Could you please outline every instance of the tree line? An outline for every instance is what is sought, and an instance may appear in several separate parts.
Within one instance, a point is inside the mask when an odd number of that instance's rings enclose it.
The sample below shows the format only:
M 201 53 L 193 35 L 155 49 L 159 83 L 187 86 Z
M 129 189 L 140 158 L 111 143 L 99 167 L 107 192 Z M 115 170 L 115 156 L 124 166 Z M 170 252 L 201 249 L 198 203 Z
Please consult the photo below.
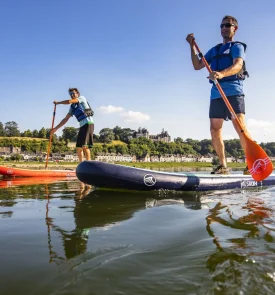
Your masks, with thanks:
M 184 140 L 180 137 L 175 138 L 173 142 L 168 143 L 159 141 L 153 141 L 144 137 L 135 138 L 137 133 L 148 133 L 147 128 L 139 128 L 138 131 L 128 128 L 122 128 L 117 126 L 114 128 L 103 128 L 99 133 L 94 135 L 94 141 L 101 144 L 95 144 L 92 150 L 94 156 L 100 153 L 115 153 L 136 155 L 138 157 L 142 157 L 148 154 L 158 156 L 166 154 L 194 155 L 201 156 L 213 155 L 215 153 L 210 139 L 196 140 L 189 138 Z M 50 129 L 42 128 L 39 130 L 27 130 L 21 133 L 16 122 L 12 121 L 4 124 L 0 122 L 0 147 L 20 147 L 22 151 L 29 152 L 46 152 L 50 135 Z M 69 151 L 68 142 L 75 142 L 78 132 L 78 128 L 70 127 L 64 127 L 61 137 L 54 134 L 52 141 L 52 152 L 58 153 L 63 153 Z M 237 138 L 232 140 L 225 140 L 225 145 L 226 155 L 236 158 L 240 158 L 245 155 Z M 260 144 L 269 156 L 275 157 L 275 142 Z M 122 144 L 111 144 L 115 140 L 119 140 Z

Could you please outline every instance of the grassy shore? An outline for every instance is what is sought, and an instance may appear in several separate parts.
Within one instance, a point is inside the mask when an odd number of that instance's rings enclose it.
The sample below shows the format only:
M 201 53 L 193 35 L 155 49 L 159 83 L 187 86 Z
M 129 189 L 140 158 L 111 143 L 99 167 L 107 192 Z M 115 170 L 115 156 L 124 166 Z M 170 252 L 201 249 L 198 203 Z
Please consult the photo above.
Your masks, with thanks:
M 202 162 L 134 162 L 130 163 L 126 162 L 116 162 L 116 164 L 140 168 L 148 168 L 152 169 L 163 168 L 186 168 L 211 168 L 214 166 L 210 163 Z M 9 162 L 1 161 L 0 164 L 5 166 L 23 168 L 28 169 L 41 168 L 45 167 L 45 162 L 15 162 L 7 161 Z M 52 169 L 61 167 L 68 168 L 75 168 L 78 164 L 77 162 L 71 163 L 73 162 L 63 162 L 57 163 L 53 162 L 49 162 L 48 167 Z M 245 163 L 228 163 L 229 168 L 245 168 Z
M 150 169 L 159 168 L 207 168 L 211 168 L 213 167 L 212 163 L 202 162 L 137 162 L 133 163 L 117 162 L 117 164 L 128 166 L 130 166 L 140 168 L 152 168 Z M 246 164 L 244 163 L 228 163 L 229 168 L 245 168 Z

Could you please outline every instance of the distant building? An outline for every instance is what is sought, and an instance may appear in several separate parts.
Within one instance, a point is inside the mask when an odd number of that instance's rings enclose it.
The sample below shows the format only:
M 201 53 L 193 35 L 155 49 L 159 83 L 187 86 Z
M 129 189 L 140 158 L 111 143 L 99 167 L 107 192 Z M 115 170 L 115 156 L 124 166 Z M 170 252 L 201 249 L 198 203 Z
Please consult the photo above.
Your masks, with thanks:
M 149 138 L 153 141 L 160 141 L 168 143 L 171 142 L 171 137 L 168 133 L 168 132 L 163 129 L 162 129 L 161 133 L 156 135 L 149 135 Z
M 145 128 L 141 128 L 141 126 L 135 134 L 134 133 L 135 138 L 144 137 L 148 139 L 149 139 L 149 133 L 147 129 Z
M 67 145 L 68 148 L 72 150 L 74 150 L 76 147 L 76 142 L 68 142 Z
M 0 153 L 12 153 L 10 154 L 20 153 L 21 151 L 21 147 L 10 146 L 8 147 L 0 147 Z
M 64 159 L 65 162 L 78 162 L 79 160 L 78 156 L 75 154 L 65 154 Z
M 136 156 L 134 155 L 127 155 L 129 154 L 124 155 L 112 153 L 99 153 L 95 158 L 96 161 L 111 162 L 136 162 Z
M 160 134 L 154 135 L 150 135 L 147 129 L 145 128 L 139 128 L 137 132 L 135 134 L 135 138 L 144 137 L 151 140 L 155 142 L 158 141 L 167 142 L 167 143 L 171 142 L 171 137 L 168 133 L 168 132 L 163 129 L 162 130 Z

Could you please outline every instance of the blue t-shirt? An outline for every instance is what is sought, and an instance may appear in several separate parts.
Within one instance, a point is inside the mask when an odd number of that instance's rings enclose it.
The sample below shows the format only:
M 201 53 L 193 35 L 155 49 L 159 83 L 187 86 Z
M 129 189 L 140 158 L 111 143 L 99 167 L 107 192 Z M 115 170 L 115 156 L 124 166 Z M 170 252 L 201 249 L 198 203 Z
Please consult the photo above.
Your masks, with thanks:
M 233 59 L 237 58 L 241 58 L 245 61 L 245 56 L 244 47 L 241 43 L 236 43 L 232 45 L 231 42 L 227 42 L 229 43 L 223 44 L 221 45 L 219 49 L 219 54 L 230 54 Z M 221 86 L 226 96 L 239 95 L 243 95 L 243 80 L 236 80 L 234 81 L 223 81 L 219 82 L 220 86 Z M 210 65 L 213 57 L 217 55 L 217 51 L 215 47 L 213 47 L 205 54 L 205 58 Z M 213 99 L 220 98 L 221 96 L 217 88 L 213 82 L 212 90 L 211 88 L 211 94 L 210 98 Z M 225 69 L 229 67 L 233 64 L 233 60 L 228 58 L 228 65 L 225 65 Z
M 78 99 L 80 105 L 81 103 L 81 106 L 85 109 L 86 109 L 90 108 L 86 99 L 84 96 L 79 96 Z M 81 127 L 87 124 L 94 124 L 93 118 L 91 117 L 87 117 L 85 118 L 78 123 L 80 123 L 80 127 Z M 72 117 L 73 116 L 72 107 L 73 106 L 70 106 L 69 113 Z

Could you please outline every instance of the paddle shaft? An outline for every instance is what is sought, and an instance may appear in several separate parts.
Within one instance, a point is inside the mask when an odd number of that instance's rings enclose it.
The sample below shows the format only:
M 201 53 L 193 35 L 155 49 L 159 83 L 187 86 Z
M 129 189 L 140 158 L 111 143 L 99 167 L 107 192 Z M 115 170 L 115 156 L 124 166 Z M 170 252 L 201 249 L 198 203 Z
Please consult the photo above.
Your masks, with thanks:
M 46 160 L 45 169 L 47 168 L 48 164 L 48 160 L 51 147 L 52 138 L 52 134 L 50 132 L 50 137 L 48 147 Z M 54 127 L 54 125 L 56 110 L 56 103 L 54 106 L 54 110 L 53 115 L 52 122 L 51 131 Z
M 239 127 L 240 131 L 247 137 L 247 136 L 245 133 L 245 131 L 239 119 L 233 109 L 225 94 L 218 81 L 216 79 L 212 81 L 214 82 L 214 83 L 222 97 L 227 107 L 231 114 L 231 119 L 235 121 Z M 209 73 L 213 72 L 212 71 L 210 67 L 205 58 L 201 52 L 197 44 L 193 38 L 193 44 L 195 47 L 198 53 L 198 55 L 202 60 Z

